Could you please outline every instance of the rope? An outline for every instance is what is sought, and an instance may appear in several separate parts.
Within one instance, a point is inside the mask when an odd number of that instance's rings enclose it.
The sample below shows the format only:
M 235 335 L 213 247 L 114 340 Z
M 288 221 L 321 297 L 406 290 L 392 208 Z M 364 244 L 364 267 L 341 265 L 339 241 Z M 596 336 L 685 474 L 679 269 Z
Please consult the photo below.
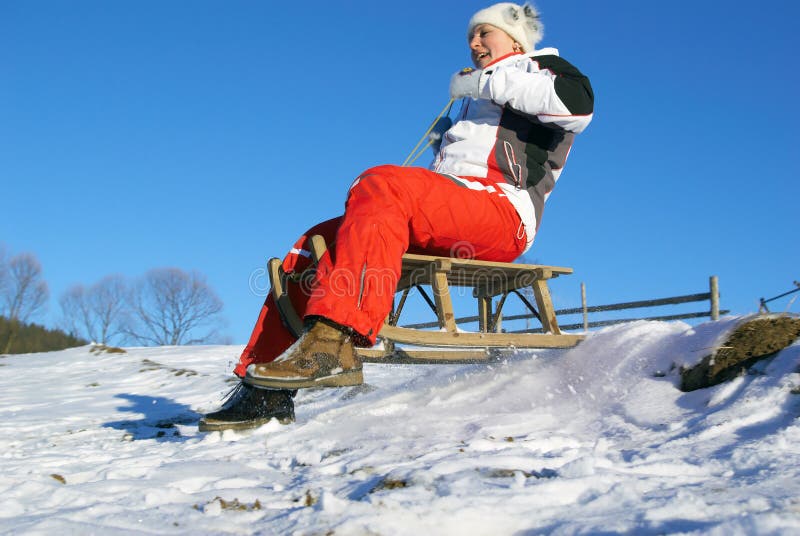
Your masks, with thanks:
M 421 149 L 419 149 L 420 145 L 425 141 L 435 125 L 442 116 L 449 113 L 454 101 L 455 100 L 451 98 L 447 104 L 433 121 L 402 164 L 403 167 L 409 166 L 418 159 L 427 148 L 431 146 L 432 142 L 429 138 L 427 143 Z
M 413 158 L 409 160 L 409 159 L 412 156 L 410 155 L 403 164 L 403 167 L 410 166 L 429 148 L 433 143 L 433 141 L 429 139 L 427 143 L 419 150 Z

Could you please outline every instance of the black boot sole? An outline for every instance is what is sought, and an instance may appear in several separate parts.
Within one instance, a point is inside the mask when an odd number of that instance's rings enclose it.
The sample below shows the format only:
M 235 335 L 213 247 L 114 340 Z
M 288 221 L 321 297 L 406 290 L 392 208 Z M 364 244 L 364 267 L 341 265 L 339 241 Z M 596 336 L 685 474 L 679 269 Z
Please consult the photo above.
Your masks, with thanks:
M 291 414 L 283 414 L 274 416 L 240 421 L 228 421 L 205 418 L 198 423 L 198 431 L 203 432 L 207 432 L 231 430 L 245 430 L 257 428 L 275 419 L 281 424 L 285 425 L 293 423 L 295 419 Z

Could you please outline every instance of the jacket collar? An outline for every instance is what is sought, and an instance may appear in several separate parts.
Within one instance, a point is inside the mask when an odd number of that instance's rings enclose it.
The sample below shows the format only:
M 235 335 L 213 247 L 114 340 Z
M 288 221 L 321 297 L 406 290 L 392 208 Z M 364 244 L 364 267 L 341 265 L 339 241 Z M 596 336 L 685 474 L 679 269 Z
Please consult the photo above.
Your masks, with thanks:
M 557 48 L 551 47 L 547 47 L 539 50 L 535 50 L 527 54 L 524 54 L 520 52 L 513 52 L 501 57 L 487 65 L 483 68 L 485 69 L 506 63 L 510 63 L 522 56 L 533 58 L 538 56 L 551 55 L 559 56 L 559 52 Z
M 493 61 L 485 66 L 484 69 L 495 66 L 501 63 L 506 62 L 509 58 L 513 58 L 524 55 L 520 52 L 512 52 L 501 57 Z
M 539 56 L 550 55 L 559 56 L 559 52 L 557 48 L 551 47 L 547 47 L 539 50 L 535 50 L 528 54 L 529 57 L 534 57 Z

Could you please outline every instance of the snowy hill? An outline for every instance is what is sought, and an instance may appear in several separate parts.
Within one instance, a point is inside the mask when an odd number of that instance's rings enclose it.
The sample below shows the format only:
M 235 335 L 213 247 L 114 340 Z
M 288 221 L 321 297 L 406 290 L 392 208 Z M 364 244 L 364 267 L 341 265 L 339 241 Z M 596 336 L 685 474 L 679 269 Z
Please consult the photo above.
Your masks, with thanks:
M 710 533 L 714 534 L 797 533 L 800 529 L 800 372 L 800 344 L 796 343 L 732 382 L 690 393 L 680 393 L 671 363 L 694 362 L 727 325 L 724 321 L 693 327 L 682 323 L 636 322 L 595 332 L 576 349 L 526 352 L 492 365 L 365 365 L 366 386 L 300 392 L 296 400 L 297 423 L 286 427 L 273 422 L 255 431 L 199 434 L 196 425 L 200 413 L 214 409 L 231 385 L 229 372 L 241 347 L 133 348 L 122 354 L 92 352 L 90 346 L 58 352 L 0 358 L 0 532 L 34 534 L 441 534 Z

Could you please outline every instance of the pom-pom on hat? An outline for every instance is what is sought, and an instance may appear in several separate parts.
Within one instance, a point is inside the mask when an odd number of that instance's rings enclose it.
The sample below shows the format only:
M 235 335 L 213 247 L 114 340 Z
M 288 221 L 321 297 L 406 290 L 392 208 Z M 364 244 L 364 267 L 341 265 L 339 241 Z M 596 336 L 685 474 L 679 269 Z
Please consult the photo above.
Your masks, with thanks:
M 533 51 L 536 44 L 540 42 L 543 36 L 543 26 L 539 19 L 539 13 L 533 5 L 526 3 L 522 6 L 508 2 L 501 2 L 479 11 L 473 15 L 469 22 L 467 34 L 468 40 L 472 38 L 472 33 L 475 27 L 480 24 L 488 24 L 503 30 L 522 46 L 523 52 L 527 53 Z

